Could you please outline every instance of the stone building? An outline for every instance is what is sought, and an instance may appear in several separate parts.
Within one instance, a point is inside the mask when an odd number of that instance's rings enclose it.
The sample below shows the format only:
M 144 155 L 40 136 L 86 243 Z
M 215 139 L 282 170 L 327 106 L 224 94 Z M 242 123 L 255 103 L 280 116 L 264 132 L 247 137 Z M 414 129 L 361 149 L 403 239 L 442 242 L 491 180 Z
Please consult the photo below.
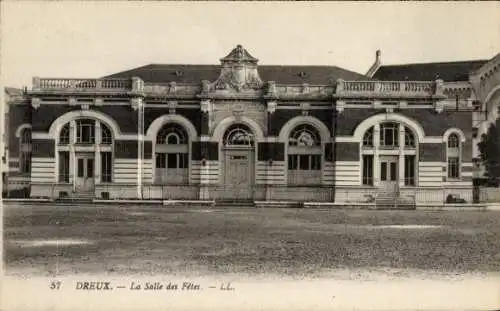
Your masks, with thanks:
M 442 203 L 450 193 L 472 202 L 473 178 L 481 175 L 473 160 L 477 157 L 477 138 L 497 116 L 500 97 L 499 55 L 490 60 L 387 66 L 381 64 L 379 51 L 373 65 L 365 75 L 332 66 L 263 66 L 239 44 L 216 65 L 167 65 L 153 64 L 95 79 L 53 79 L 34 77 L 31 90 L 6 90 L 8 113 L 5 159 L 8 164 L 8 173 L 5 179 L 9 194 L 25 187 L 31 197 L 48 197 L 174 199 L 230 201 L 268 201 L 358 203 L 386 200 L 424 204 Z

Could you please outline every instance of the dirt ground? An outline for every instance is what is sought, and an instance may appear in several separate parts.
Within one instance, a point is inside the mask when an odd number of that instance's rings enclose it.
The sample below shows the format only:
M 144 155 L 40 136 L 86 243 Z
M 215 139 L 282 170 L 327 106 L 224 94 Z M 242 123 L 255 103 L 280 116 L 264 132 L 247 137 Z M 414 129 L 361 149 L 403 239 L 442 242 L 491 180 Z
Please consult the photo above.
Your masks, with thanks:
M 30 275 L 37 276 L 101 274 L 112 275 L 166 275 L 187 276 L 246 275 L 256 277 L 318 278 L 331 277 L 350 279 L 404 277 L 409 275 L 422 278 L 456 276 L 468 274 L 488 274 L 500 271 L 500 212 L 477 212 L 467 211 L 455 212 L 343 210 L 223 208 L 219 209 L 149 207 L 145 206 L 75 206 L 21 205 L 10 203 L 4 208 L 4 252 L 6 275 Z

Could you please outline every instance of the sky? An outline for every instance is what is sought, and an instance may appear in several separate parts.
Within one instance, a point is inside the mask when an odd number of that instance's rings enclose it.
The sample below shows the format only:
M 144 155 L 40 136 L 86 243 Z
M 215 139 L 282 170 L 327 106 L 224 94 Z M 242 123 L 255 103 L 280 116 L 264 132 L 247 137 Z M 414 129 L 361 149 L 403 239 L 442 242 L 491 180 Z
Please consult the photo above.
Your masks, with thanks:
M 31 86 L 32 77 L 94 78 L 152 63 L 195 64 L 216 64 L 238 44 L 242 44 L 250 54 L 259 59 L 259 64 L 278 65 L 334 65 L 362 73 L 366 72 L 373 62 L 377 48 L 382 51 L 382 63 L 391 64 L 488 59 L 500 52 L 500 2 L 429 3 L 425 2 L 382 3 L 324 2 L 257 2 L 120 2 L 116 1 L 84 2 L 65 1 L 1 2 L 1 18 L 0 77 L 3 85 L 14 87 Z

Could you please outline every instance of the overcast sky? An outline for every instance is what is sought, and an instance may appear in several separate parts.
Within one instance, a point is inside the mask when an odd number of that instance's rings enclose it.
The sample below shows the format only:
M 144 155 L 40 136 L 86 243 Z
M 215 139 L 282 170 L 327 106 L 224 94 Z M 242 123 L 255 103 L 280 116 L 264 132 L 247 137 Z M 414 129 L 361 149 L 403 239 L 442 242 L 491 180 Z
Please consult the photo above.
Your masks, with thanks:
M 387 64 L 482 59 L 488 59 L 500 52 L 500 2 L 422 3 L 268 3 L 200 2 L 196 3 L 136 2 L 68 2 L 64 1 L 10 2 L 2 1 L 2 17 L 1 72 L 4 85 L 13 87 L 30 86 L 32 76 L 53 77 L 97 77 L 151 63 L 219 64 L 219 59 L 240 43 L 263 64 L 334 65 L 362 73 L 371 66 L 376 49 L 382 49 L 382 61 Z

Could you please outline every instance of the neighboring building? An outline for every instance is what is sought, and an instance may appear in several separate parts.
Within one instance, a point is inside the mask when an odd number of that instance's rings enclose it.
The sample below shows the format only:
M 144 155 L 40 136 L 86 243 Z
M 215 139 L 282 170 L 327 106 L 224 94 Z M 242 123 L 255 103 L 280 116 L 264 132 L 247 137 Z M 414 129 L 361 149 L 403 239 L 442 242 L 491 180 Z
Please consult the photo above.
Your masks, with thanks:
M 315 201 L 345 203 L 367 202 L 379 198 L 426 203 L 442 203 L 450 193 L 472 202 L 473 159 L 477 156 L 476 139 L 496 117 L 500 94 L 499 56 L 482 61 L 383 66 L 378 51 L 375 63 L 366 75 L 331 66 L 263 66 L 242 47 L 237 45 L 218 65 L 148 65 L 97 79 L 56 79 L 34 78 L 32 89 L 9 100 L 9 184 L 14 176 L 26 177 L 32 197 L 58 197 L 62 195 L 81 197 L 192 199 L 275 201 Z

